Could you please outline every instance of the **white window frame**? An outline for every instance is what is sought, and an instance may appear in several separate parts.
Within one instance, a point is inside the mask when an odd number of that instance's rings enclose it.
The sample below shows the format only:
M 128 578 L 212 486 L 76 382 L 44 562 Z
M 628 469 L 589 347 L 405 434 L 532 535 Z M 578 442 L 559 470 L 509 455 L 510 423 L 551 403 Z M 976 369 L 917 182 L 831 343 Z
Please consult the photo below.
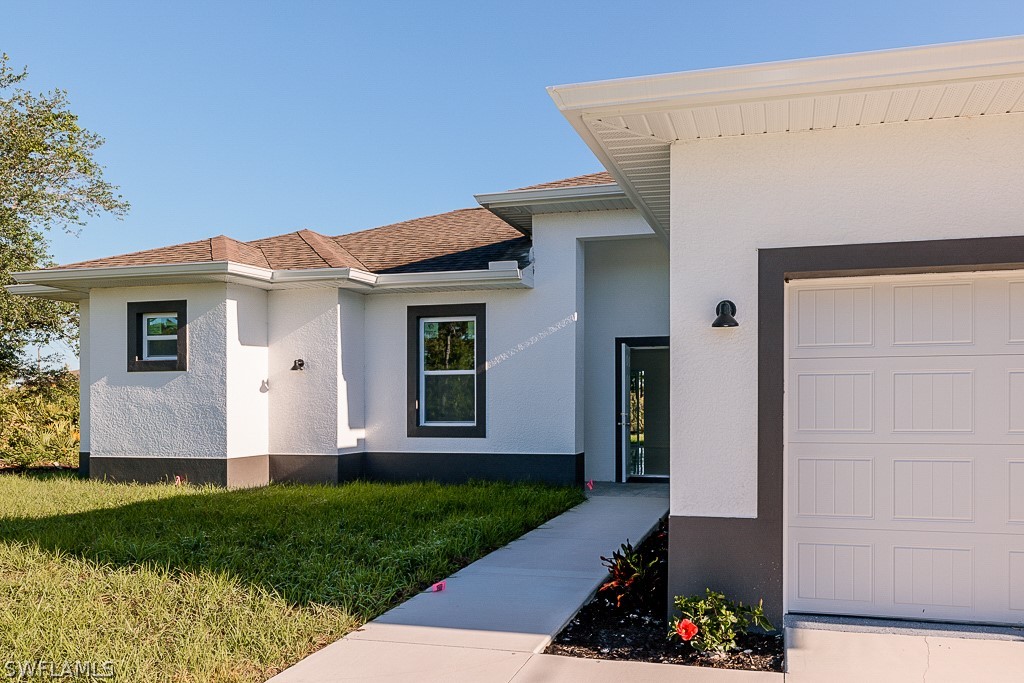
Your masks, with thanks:
M 474 322 L 473 356 L 475 361 L 477 348 L 476 327 L 477 320 L 476 316 L 445 316 L 443 317 L 425 317 L 419 319 L 419 379 L 418 417 L 420 426 L 472 427 L 477 425 L 478 408 L 477 403 L 477 371 L 475 367 L 468 370 L 426 370 L 425 343 L 425 324 L 430 323 L 459 322 Z M 473 405 L 474 419 L 470 421 L 426 421 L 426 413 L 425 387 L 427 375 L 435 376 L 454 375 L 473 375 Z
M 165 312 L 163 313 L 146 313 L 142 314 L 142 351 L 143 355 L 142 360 L 147 361 L 155 361 L 178 360 L 177 352 L 173 355 L 150 355 L 148 344 L 149 340 L 158 341 L 178 341 L 178 335 L 150 335 L 148 332 L 148 321 L 154 318 L 173 317 L 177 319 L 179 316 L 177 312 Z M 179 319 L 178 324 L 180 329 L 181 322 Z

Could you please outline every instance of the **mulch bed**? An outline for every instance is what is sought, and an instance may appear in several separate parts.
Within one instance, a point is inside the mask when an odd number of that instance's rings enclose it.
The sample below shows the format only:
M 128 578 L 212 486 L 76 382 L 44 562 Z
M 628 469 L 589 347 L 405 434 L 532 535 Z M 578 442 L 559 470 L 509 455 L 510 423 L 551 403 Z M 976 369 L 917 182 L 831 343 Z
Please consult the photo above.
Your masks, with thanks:
M 615 601 L 599 593 L 592 602 L 584 606 L 547 648 L 546 653 L 584 658 L 634 661 L 701 666 L 718 668 L 781 672 L 783 668 L 784 646 L 781 634 L 747 634 L 737 639 L 737 650 L 723 654 L 699 653 L 687 644 L 666 637 L 670 629 L 666 616 L 667 602 L 648 609 L 620 609 L 615 606 Z M 663 529 L 654 533 L 640 546 L 640 550 L 667 555 L 667 534 Z M 667 595 L 667 586 L 661 593 Z

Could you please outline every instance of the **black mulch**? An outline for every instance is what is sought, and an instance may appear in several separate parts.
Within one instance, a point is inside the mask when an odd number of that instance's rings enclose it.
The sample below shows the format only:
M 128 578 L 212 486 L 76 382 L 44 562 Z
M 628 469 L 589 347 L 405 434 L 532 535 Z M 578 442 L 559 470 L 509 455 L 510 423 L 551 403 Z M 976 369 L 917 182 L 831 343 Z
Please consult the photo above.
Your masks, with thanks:
M 725 654 L 700 653 L 677 639 L 668 640 L 669 625 L 665 600 L 648 608 L 618 609 L 613 601 L 599 592 L 595 599 L 583 608 L 546 649 L 546 653 L 585 658 L 636 661 L 764 671 L 783 671 L 784 646 L 781 634 L 747 634 L 737 639 L 737 649 Z M 640 547 L 641 552 L 657 553 L 661 557 L 667 556 L 667 534 L 663 528 L 650 536 Z M 662 584 L 661 595 L 667 595 L 667 588 Z

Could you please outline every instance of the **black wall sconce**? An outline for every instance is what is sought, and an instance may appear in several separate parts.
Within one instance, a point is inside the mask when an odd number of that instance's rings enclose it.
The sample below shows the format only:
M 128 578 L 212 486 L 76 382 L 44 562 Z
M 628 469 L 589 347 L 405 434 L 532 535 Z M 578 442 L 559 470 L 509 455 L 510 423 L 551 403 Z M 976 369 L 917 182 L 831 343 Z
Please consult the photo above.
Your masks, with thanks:
M 303 359 L 296 359 L 293 364 L 291 368 L 292 371 L 302 371 L 305 367 L 305 363 Z
M 737 327 L 740 325 L 734 317 L 737 309 L 735 304 L 729 300 L 723 300 L 716 306 L 716 311 L 717 317 L 710 327 L 716 328 Z

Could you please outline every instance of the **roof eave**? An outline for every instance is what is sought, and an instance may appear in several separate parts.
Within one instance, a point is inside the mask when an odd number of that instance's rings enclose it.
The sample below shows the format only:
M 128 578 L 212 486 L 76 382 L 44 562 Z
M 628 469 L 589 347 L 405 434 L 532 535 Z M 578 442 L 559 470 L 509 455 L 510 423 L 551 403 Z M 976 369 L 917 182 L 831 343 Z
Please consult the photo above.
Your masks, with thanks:
M 533 288 L 533 265 L 521 269 L 515 261 L 490 262 L 490 267 L 486 270 L 444 271 L 433 272 L 382 274 L 378 276 L 374 292 L 423 289 L 433 291 L 440 289 L 453 290 L 528 288 Z
M 605 204 L 619 199 L 625 203 L 622 208 L 635 208 L 626 192 L 618 185 L 614 183 L 564 188 L 550 188 L 477 194 L 475 198 L 479 204 L 527 236 L 532 234 L 533 214 L 543 212 L 544 207 L 556 207 L 556 205 L 570 205 L 574 211 L 597 210 L 597 203 Z
M 316 287 L 334 287 L 366 293 L 381 291 L 428 289 L 527 288 L 533 286 L 532 268 L 521 269 L 515 261 L 496 261 L 486 270 L 447 271 L 381 275 L 353 268 L 325 268 L 305 270 L 271 270 L 230 262 L 63 269 L 18 272 L 13 275 L 19 284 L 5 286 L 11 294 L 69 301 L 80 301 L 88 298 L 90 289 L 114 286 L 142 286 L 223 282 L 244 284 L 268 290 Z
M 991 79 L 1009 79 L 1024 77 L 1024 36 L 1012 37 L 766 63 L 551 87 L 547 90 L 558 108 L 659 235 L 667 236 L 669 229 L 670 191 L 670 147 L 678 139 L 691 139 L 668 127 L 649 124 L 645 117 L 673 116 L 702 108 L 750 106 L 788 100 L 959 83 L 981 83 Z M 632 158 L 641 152 L 653 160 L 639 165 Z M 630 152 L 629 168 L 614 157 Z M 612 136 L 615 145 L 606 145 L 601 136 Z M 624 136 L 632 136 L 632 146 L 621 143 Z M 711 134 L 697 139 L 726 136 Z
M 27 296 L 44 299 L 72 302 L 79 302 L 89 297 L 88 293 L 68 290 L 59 288 L 33 284 L 15 284 L 13 285 L 5 285 L 4 289 L 12 295 Z
M 561 112 L 583 111 L 608 115 L 614 112 L 620 115 L 641 111 L 776 98 L 836 91 L 845 91 L 1013 75 L 1024 72 L 1024 36 L 1009 37 L 760 63 L 630 78 L 552 86 L 548 90 Z

